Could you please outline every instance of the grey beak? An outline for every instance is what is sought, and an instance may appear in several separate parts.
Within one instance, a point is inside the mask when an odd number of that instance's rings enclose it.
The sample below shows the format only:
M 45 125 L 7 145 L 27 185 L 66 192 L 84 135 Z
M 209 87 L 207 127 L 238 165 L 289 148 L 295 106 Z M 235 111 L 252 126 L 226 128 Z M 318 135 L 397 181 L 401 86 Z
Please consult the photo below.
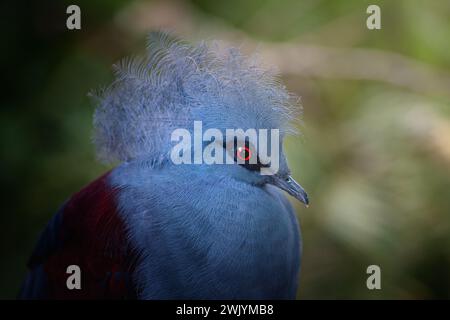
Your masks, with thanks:
M 291 195 L 300 201 L 306 205 L 304 206 L 308 206 L 309 202 L 308 196 L 307 194 L 301 185 L 294 180 L 291 176 L 283 177 L 285 178 L 281 177 L 275 175 L 274 177 L 273 175 L 274 180 L 273 184 L 277 186 Z

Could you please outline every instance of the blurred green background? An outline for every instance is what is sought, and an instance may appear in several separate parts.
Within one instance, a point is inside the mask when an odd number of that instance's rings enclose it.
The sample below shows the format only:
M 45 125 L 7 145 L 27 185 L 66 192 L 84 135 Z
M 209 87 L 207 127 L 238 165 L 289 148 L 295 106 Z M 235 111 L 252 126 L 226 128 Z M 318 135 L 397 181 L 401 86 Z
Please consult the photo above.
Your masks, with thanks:
M 0 118 L 2 208 L 1 227 L 0 298 L 14 298 L 25 273 L 25 264 L 39 233 L 60 204 L 71 194 L 108 169 L 97 162 L 91 141 L 93 104 L 87 96 L 88 92 L 108 83 L 112 78 L 111 65 L 122 57 L 144 51 L 146 31 L 165 28 L 188 40 L 219 39 L 248 51 L 257 48 L 266 64 L 277 66 L 289 90 L 301 96 L 304 112 L 301 137 L 291 137 L 287 142 L 288 157 L 296 179 L 301 182 L 311 197 L 311 208 L 297 207 L 303 231 L 304 253 L 298 298 L 426 299 L 450 297 L 450 6 L 449 0 L 423 1 L 314 1 L 310 0 L 216 1 L 115 1 L 86 0 L 82 1 L 37 1 L 33 3 L 3 2 L 0 7 L 1 41 L 2 92 Z M 81 7 L 82 27 L 80 31 L 66 30 L 66 6 L 77 3 Z M 382 274 L 382 290 L 366 289 L 366 267 L 372 264 L 380 265 Z M 381 9 L 382 30 L 367 30 L 366 24 L 368 4 L 378 4 Z

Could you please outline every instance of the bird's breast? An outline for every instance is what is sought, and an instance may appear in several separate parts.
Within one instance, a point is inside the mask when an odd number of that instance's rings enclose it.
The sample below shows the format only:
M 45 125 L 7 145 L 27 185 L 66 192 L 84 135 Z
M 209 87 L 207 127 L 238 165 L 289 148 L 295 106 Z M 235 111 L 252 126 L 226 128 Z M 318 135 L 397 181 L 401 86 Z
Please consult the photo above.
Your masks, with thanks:
M 137 270 L 135 278 L 143 289 L 143 296 L 149 298 L 294 298 L 300 259 L 300 242 L 297 223 L 291 207 L 278 189 L 270 187 L 261 188 L 234 181 L 214 181 L 202 180 L 195 176 L 186 178 L 157 173 L 145 179 L 141 175 L 125 174 L 117 175 L 116 182 L 122 186 L 119 200 L 122 213 L 129 226 L 129 236 L 131 241 L 143 257 Z

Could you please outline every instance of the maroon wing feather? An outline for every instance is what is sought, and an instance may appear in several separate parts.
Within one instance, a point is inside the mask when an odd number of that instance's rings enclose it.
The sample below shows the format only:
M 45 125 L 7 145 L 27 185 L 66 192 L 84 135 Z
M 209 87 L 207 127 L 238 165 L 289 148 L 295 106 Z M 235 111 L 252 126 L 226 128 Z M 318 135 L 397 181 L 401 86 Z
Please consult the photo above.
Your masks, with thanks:
M 111 188 L 108 182 L 109 173 L 107 173 L 72 196 L 48 224 L 39 241 L 28 264 L 30 271 L 22 287 L 20 297 L 26 299 L 110 299 L 135 298 L 136 294 L 132 279 L 132 273 L 137 256 L 130 246 L 126 236 L 126 228 L 124 222 L 118 214 L 117 210 L 116 201 L 119 190 Z M 69 265 L 76 265 L 80 267 L 81 273 L 81 289 L 68 289 L 66 283 L 69 276 L 66 272 Z

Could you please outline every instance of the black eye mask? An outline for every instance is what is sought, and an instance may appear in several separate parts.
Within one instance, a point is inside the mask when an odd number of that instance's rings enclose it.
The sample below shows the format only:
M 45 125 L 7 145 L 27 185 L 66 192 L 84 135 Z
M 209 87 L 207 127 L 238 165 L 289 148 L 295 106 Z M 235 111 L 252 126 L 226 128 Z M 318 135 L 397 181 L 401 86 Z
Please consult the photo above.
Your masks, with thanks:
M 236 163 L 238 162 L 238 158 L 245 163 L 238 163 L 242 166 L 251 171 L 257 171 L 264 167 L 269 167 L 269 164 L 262 164 L 257 153 L 255 156 L 254 148 L 251 147 L 250 143 L 247 138 L 245 142 L 244 146 L 240 146 L 238 149 L 238 142 L 236 136 L 234 139 L 234 151 L 233 158 Z M 257 158 L 256 163 L 250 163 L 251 158 L 256 156 Z M 223 146 L 226 151 L 227 149 L 227 145 L 225 141 Z

